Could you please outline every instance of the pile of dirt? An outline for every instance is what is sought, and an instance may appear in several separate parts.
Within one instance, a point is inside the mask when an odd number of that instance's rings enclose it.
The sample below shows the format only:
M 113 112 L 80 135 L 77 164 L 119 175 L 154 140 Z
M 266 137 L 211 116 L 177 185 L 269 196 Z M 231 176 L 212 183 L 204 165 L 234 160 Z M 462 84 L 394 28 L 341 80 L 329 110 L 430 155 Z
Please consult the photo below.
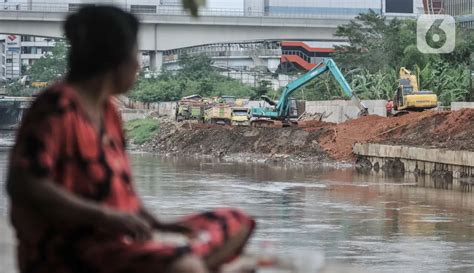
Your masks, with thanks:
M 474 109 L 464 109 L 457 111 L 428 111 L 415 113 L 411 113 L 398 117 L 393 117 L 387 118 L 376 116 L 368 116 L 346 122 L 338 125 L 332 128 L 333 134 L 324 136 L 320 141 L 321 146 L 336 160 L 350 160 L 354 158 L 352 154 L 352 147 L 356 142 L 361 143 L 379 143 L 397 145 L 404 145 L 431 148 L 444 148 L 452 150 L 474 150 Z
M 474 109 L 464 109 L 459 111 L 449 112 L 435 112 L 431 115 L 420 119 L 408 124 L 398 127 L 391 131 L 389 135 L 377 141 L 381 143 L 439 148 L 444 148 L 452 150 L 465 150 L 474 151 Z
M 320 139 L 320 144 L 334 160 L 354 160 L 355 158 L 352 152 L 352 146 L 356 143 L 378 142 L 387 139 L 391 139 L 393 135 L 393 131 L 404 127 L 410 124 L 420 122 L 422 119 L 429 118 L 435 113 L 430 111 L 417 113 L 409 113 L 402 116 L 389 118 L 373 115 L 366 116 L 333 126 L 329 128 L 331 133 L 324 136 Z
M 339 124 L 328 123 L 315 120 L 304 122 L 299 128 L 291 127 L 277 129 L 242 127 L 226 127 L 186 123 L 162 122 L 160 126 L 160 133 L 151 141 L 142 146 L 145 151 L 178 154 L 190 154 L 211 155 L 220 157 L 235 154 L 253 154 L 260 155 L 270 158 L 281 155 L 286 155 L 299 160 L 331 159 L 339 161 L 354 161 L 355 157 L 352 153 L 352 148 L 355 143 L 379 143 L 428 147 L 448 148 L 454 150 L 474 150 L 474 109 L 451 112 L 442 112 L 428 111 L 416 113 L 411 113 L 398 117 L 366 116 Z
M 252 154 L 263 155 L 269 158 L 277 158 L 290 156 L 294 159 L 305 160 L 327 160 L 328 157 L 324 150 L 319 144 L 317 140 L 323 135 L 327 133 L 326 128 L 322 127 L 317 130 L 308 131 L 297 128 L 266 128 L 207 126 L 195 124 L 189 124 L 163 123 L 160 127 L 160 134 L 157 135 L 154 140 L 145 144 L 141 148 L 148 151 L 155 152 L 175 154 L 210 155 L 221 157 L 236 154 Z

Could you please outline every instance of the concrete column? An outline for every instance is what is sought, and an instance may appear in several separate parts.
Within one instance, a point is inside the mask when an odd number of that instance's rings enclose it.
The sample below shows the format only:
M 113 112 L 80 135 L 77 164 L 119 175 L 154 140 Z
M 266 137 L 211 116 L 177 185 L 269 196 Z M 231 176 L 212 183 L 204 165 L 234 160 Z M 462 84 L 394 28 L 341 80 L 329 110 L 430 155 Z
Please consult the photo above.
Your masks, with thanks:
M 149 55 L 150 59 L 150 70 L 153 71 L 161 71 L 162 66 L 163 62 L 163 52 L 159 51 L 150 51 Z

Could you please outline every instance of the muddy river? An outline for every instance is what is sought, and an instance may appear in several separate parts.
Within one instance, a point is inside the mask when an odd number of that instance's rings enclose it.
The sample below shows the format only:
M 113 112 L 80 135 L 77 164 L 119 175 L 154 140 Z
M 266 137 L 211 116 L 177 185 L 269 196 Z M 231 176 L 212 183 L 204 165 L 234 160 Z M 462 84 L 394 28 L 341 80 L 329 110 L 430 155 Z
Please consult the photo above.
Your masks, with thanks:
M 135 177 L 138 190 L 145 202 L 155 213 L 167 218 L 178 217 L 190 213 L 225 206 L 240 207 L 258 218 L 258 230 L 250 243 L 255 248 L 265 245 L 272 251 L 283 254 L 304 251 L 322 251 L 329 262 L 355 265 L 373 272 L 474 272 L 474 198 L 472 193 L 421 187 L 416 182 L 366 176 L 357 174 L 350 169 L 336 170 L 305 167 L 287 167 L 256 164 L 233 164 L 209 160 L 187 160 L 146 155 L 134 154 L 132 158 Z M 13 273 L 13 240 L 10 231 L 6 226 L 7 202 L 3 189 L 7 160 L 7 152 L 4 148 L 0 153 L 0 184 L 2 191 L 0 198 L 0 257 L 2 273 Z

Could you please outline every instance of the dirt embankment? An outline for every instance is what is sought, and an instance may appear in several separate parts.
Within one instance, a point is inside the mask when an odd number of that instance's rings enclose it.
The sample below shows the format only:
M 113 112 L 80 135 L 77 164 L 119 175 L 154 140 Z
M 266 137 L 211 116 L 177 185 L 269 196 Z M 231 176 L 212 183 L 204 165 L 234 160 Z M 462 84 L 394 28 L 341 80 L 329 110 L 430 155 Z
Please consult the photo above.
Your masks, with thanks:
M 263 158 L 308 161 L 320 160 L 353 161 L 352 147 L 355 142 L 365 143 L 370 142 L 428 147 L 436 147 L 457 150 L 474 150 L 474 109 L 452 112 L 439 112 L 427 111 L 419 113 L 411 113 L 403 116 L 386 118 L 377 116 L 368 116 L 346 122 L 338 125 L 324 122 L 310 122 L 303 128 L 296 128 L 292 127 L 277 129 L 241 127 L 221 127 L 182 123 L 162 122 L 160 128 L 160 133 L 151 141 L 140 147 L 146 151 L 177 154 L 191 154 L 210 155 L 222 157 L 237 154 L 256 155 Z
M 327 129 L 322 127 L 317 130 L 309 131 L 296 128 L 284 128 L 278 129 L 262 128 L 238 127 L 200 126 L 196 124 L 188 124 L 162 123 L 159 133 L 153 141 L 147 143 L 141 147 L 147 151 L 176 154 L 188 154 L 209 155 L 221 157 L 232 155 L 247 156 L 251 159 L 296 160 L 306 161 L 307 160 L 330 160 L 326 152 L 322 149 L 317 140 L 323 135 L 327 133 Z
M 465 109 L 460 111 L 450 112 L 437 112 L 429 116 L 417 118 L 414 122 L 398 127 L 391 131 L 389 136 L 388 136 L 377 141 L 381 143 L 404 145 L 440 148 L 444 148 L 452 150 L 463 150 L 474 151 L 474 109 Z

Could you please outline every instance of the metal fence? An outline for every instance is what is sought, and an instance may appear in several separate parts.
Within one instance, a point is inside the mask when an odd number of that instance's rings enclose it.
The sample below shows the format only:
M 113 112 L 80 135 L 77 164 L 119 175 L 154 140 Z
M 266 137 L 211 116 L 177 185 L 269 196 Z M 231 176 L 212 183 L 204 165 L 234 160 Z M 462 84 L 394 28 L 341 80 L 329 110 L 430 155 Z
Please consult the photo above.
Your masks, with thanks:
M 242 17 L 265 17 L 288 18 L 353 18 L 354 16 L 341 13 L 341 14 L 334 13 L 320 14 L 304 13 L 300 14 L 279 12 L 277 13 L 273 13 L 261 11 L 251 11 L 240 9 L 231 9 L 201 8 L 199 12 L 200 16 Z M 99 5 L 101 4 L 87 3 L 36 3 L 14 2 L 5 2 L 0 4 L 0 12 L 4 11 L 13 12 L 59 12 L 64 13 L 73 12 L 84 6 L 91 5 Z M 116 6 L 136 14 L 144 14 L 149 15 L 153 14 L 160 15 L 190 16 L 188 12 L 184 10 L 180 7 L 174 6 L 146 5 L 121 5 L 113 4 Z

